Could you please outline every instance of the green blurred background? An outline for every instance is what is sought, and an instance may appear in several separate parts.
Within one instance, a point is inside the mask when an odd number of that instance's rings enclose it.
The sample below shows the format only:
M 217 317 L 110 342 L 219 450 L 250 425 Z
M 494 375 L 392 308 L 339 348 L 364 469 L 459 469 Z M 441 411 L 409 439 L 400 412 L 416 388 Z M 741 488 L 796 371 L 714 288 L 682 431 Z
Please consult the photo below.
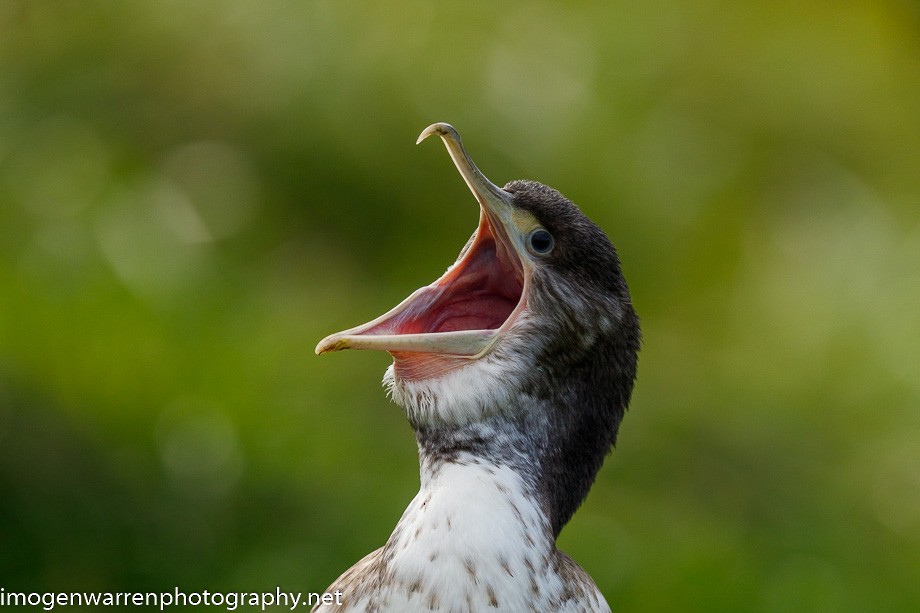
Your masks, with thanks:
M 378 385 L 388 356 L 358 351 L 315 358 L 312 348 L 323 335 L 371 319 L 444 271 L 475 226 L 478 209 L 439 143 L 412 144 L 422 128 L 437 120 L 455 124 L 481 168 L 497 183 L 529 177 L 559 188 L 604 228 L 618 246 L 646 334 L 638 384 L 617 448 L 587 502 L 563 533 L 559 543 L 592 574 L 617 611 L 918 611 L 920 602 L 920 5 L 909 0 L 597 3 L 385 2 L 3 2 L 0 6 L 0 585 L 7 590 L 321 590 L 356 559 L 383 543 L 418 485 L 412 432 Z

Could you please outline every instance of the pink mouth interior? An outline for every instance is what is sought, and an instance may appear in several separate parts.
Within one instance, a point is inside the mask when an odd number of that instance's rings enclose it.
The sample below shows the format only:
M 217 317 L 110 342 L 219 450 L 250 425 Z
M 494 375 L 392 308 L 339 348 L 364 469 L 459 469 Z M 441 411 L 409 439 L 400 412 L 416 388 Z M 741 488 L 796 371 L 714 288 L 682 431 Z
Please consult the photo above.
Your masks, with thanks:
M 511 252 L 502 237 L 497 238 L 492 224 L 484 217 L 471 245 L 460 261 L 443 277 L 417 294 L 410 304 L 393 317 L 364 332 L 365 335 L 431 333 L 470 330 L 490 330 L 500 328 L 511 315 L 521 299 L 523 291 L 523 271 L 517 257 Z

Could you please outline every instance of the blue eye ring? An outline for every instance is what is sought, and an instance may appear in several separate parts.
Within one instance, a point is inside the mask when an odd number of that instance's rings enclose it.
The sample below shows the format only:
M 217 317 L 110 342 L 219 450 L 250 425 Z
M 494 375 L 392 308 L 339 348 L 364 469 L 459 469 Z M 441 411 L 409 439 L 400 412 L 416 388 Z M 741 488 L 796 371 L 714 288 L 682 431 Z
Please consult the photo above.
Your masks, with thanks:
M 545 228 L 537 228 L 530 233 L 527 240 L 527 247 L 529 252 L 536 256 L 544 256 L 550 253 L 554 247 L 554 238 Z

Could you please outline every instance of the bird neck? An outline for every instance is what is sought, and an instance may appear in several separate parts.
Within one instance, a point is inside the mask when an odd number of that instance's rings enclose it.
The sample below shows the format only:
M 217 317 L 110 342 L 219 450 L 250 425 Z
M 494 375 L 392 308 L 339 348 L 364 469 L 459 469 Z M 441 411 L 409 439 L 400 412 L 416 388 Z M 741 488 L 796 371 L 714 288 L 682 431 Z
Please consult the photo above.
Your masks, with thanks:
M 420 428 L 416 430 L 419 452 L 421 491 L 446 493 L 457 501 L 482 500 L 487 506 L 494 498 L 505 497 L 504 490 L 512 491 L 519 504 L 532 507 L 545 523 L 552 525 L 552 509 L 545 495 L 543 484 L 543 464 L 540 457 L 540 448 L 545 447 L 545 436 L 533 432 L 547 429 L 530 423 L 523 424 L 506 416 L 494 416 L 486 421 L 455 427 Z M 459 496 L 456 492 L 478 485 L 484 490 L 481 495 Z M 497 489 L 502 495 L 494 494 Z
M 542 389 L 535 383 L 528 393 L 517 394 L 505 409 L 482 421 L 460 426 L 416 427 L 423 489 L 427 482 L 436 483 L 438 475 L 447 467 L 457 464 L 508 468 L 520 478 L 525 493 L 549 522 L 551 538 L 555 538 L 584 499 L 614 439 L 619 418 L 606 398 L 600 402 L 571 385 L 564 388 Z
M 452 462 L 429 458 L 422 460 L 420 491 L 407 508 L 386 545 L 383 554 L 389 570 L 398 581 L 421 590 L 435 586 L 442 602 L 470 602 L 469 598 L 482 598 L 472 609 L 484 610 L 501 598 L 503 606 L 516 609 L 533 598 L 534 585 L 544 586 L 548 590 L 562 590 L 562 584 L 553 562 L 556 550 L 549 520 L 524 477 L 510 467 L 495 465 L 461 451 Z
M 456 461 L 428 463 L 422 466 L 420 492 L 407 511 L 437 531 L 439 524 L 445 531 L 444 537 L 450 541 L 450 533 L 456 534 L 455 546 L 459 549 L 509 551 L 513 549 L 515 539 L 532 547 L 539 543 L 542 550 L 554 547 L 550 524 L 545 508 L 538 499 L 527 478 L 508 465 L 498 465 L 467 454 L 460 454 Z

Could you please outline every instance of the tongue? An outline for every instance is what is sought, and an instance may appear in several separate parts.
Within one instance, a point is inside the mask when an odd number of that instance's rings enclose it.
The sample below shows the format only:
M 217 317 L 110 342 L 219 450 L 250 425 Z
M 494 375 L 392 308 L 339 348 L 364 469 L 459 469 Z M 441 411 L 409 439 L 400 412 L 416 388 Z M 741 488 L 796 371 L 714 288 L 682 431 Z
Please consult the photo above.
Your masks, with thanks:
M 506 320 L 515 307 L 515 302 L 503 296 L 491 294 L 484 294 L 455 302 L 442 307 L 437 314 L 437 320 L 431 331 L 436 332 L 444 332 L 460 330 L 490 330 L 499 328 Z

